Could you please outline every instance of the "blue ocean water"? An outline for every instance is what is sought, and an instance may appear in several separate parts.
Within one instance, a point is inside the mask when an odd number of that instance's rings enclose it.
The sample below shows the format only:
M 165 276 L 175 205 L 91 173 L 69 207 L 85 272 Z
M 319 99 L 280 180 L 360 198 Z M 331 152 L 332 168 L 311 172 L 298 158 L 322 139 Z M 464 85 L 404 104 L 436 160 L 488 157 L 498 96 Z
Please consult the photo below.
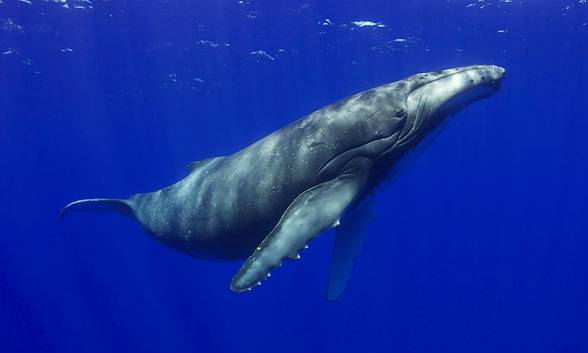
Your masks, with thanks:
M 588 114 L 588 4 L 585 0 L 307 1 L 214 1 L 0 0 L 0 352 L 573 352 L 588 352 Z M 499 94 L 461 111 L 425 153 L 377 198 L 376 218 L 368 230 L 364 252 L 356 262 L 346 293 L 335 303 L 326 303 L 324 295 L 333 236 L 329 231 L 314 241 L 301 262 L 287 262 L 264 286 L 244 295 L 229 291 L 229 281 L 242 264 L 198 261 L 154 242 L 133 221 L 116 215 L 83 215 L 59 221 L 58 212 L 67 202 L 84 197 L 121 197 L 166 186 L 185 176 L 190 161 L 230 154 L 294 120 L 348 95 L 416 73 L 479 63 L 505 66 L 508 75 Z

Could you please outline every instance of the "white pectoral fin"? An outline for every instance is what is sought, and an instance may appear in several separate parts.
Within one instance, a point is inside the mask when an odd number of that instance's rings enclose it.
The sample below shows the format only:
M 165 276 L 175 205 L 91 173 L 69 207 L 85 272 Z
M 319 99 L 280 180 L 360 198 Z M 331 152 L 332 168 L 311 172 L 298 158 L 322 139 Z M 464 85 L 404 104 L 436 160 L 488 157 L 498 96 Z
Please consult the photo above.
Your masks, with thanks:
M 329 276 L 327 292 L 327 300 L 333 301 L 339 298 L 345 290 L 350 273 L 352 269 L 354 260 L 362 251 L 363 239 L 363 235 L 366 229 L 373 219 L 372 206 L 372 201 L 370 200 L 354 211 L 346 216 L 341 226 L 337 228 L 329 272 Z
M 266 278 L 272 268 L 280 266 L 284 258 L 298 259 L 300 250 L 306 246 L 308 242 L 324 230 L 334 225 L 347 207 L 361 190 L 366 180 L 366 172 L 360 168 L 354 168 L 354 170 L 308 189 L 296 198 L 287 209 L 276 226 L 248 259 L 233 279 L 230 287 L 235 291 L 245 291 L 260 284 L 260 281 Z

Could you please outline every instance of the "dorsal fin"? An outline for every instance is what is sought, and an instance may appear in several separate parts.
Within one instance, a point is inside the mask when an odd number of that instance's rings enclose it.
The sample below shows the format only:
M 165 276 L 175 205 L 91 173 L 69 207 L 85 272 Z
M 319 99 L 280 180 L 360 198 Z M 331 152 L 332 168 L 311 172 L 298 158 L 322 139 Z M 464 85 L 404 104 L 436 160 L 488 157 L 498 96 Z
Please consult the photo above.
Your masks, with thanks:
M 214 158 L 210 158 L 198 161 L 195 161 L 188 163 L 188 167 L 190 170 L 191 171 L 201 168 L 217 160 L 224 158 L 225 157 L 212 157 Z

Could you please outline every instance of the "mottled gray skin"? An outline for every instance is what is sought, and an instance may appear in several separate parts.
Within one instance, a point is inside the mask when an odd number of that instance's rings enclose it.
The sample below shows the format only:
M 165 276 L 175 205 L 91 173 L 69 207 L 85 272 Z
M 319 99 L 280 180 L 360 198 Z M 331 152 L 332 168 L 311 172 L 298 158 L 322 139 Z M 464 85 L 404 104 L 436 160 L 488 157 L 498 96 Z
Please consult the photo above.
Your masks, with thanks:
M 380 88 L 364 92 L 315 112 L 277 131 L 261 140 L 230 156 L 214 159 L 174 185 L 154 193 L 138 194 L 131 198 L 138 219 L 159 240 L 175 248 L 201 258 L 226 260 L 242 258 L 250 254 L 272 229 L 291 202 L 300 194 L 311 187 L 334 177 L 343 171 L 345 164 L 360 155 L 376 160 L 379 153 L 399 140 L 401 131 L 406 122 L 405 108 L 400 104 L 390 104 L 398 100 L 399 92 L 392 84 Z M 371 141 L 374 148 L 365 148 Z
M 353 176 L 362 172 L 362 179 L 358 181 L 361 188 L 346 209 L 350 209 L 372 192 L 394 167 L 396 163 L 444 120 L 471 102 L 488 96 L 497 90 L 504 75 L 504 69 L 493 66 L 471 66 L 415 75 L 403 80 L 365 91 L 326 107 L 298 120 L 255 143 L 229 156 L 215 158 L 196 163 L 188 176 L 167 188 L 149 193 L 137 194 L 125 201 L 144 228 L 158 241 L 195 257 L 213 260 L 228 260 L 244 258 L 251 254 L 276 226 L 287 209 L 299 195 L 316 186 L 346 174 Z M 251 282 L 232 286 L 237 290 L 252 288 Z M 64 211 L 76 204 L 72 203 Z

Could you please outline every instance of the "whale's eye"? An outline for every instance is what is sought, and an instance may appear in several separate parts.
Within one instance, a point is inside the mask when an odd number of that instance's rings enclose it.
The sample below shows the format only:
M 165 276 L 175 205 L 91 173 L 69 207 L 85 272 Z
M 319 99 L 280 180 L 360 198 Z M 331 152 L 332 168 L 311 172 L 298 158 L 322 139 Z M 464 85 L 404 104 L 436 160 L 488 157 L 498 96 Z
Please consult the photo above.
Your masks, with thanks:
M 406 116 L 406 110 L 402 109 L 400 109 L 398 110 L 394 113 L 395 118 L 396 117 L 402 117 Z

